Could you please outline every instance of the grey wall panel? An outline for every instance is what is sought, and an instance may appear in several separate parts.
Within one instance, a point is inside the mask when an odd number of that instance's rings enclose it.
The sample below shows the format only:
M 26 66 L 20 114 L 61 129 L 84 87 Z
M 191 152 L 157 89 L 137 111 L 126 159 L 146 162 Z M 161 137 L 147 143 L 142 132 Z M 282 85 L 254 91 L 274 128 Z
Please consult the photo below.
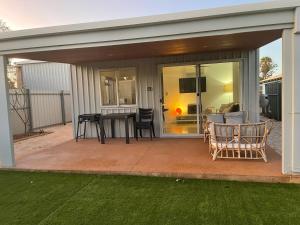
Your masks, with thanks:
M 114 61 L 108 61 L 77 65 L 71 65 L 71 74 L 73 98 L 73 104 L 75 123 L 73 124 L 77 124 L 77 118 L 79 114 L 90 113 L 94 113 L 95 112 L 105 114 L 115 112 L 136 112 L 138 107 L 154 108 L 155 112 L 155 129 L 158 136 L 160 135 L 160 117 L 161 109 L 160 103 L 161 91 L 159 65 L 164 64 L 206 62 L 212 61 L 233 60 L 248 61 L 249 55 L 249 51 L 240 52 L 239 50 L 234 52 L 225 52 L 189 55 L 182 55 L 170 57 L 165 57 L 145 59 Z M 100 76 L 99 71 L 100 69 L 123 68 L 126 67 L 135 67 L 137 70 L 137 87 L 138 103 L 136 106 L 128 107 L 105 107 L 100 104 L 101 95 L 100 88 Z M 116 135 L 122 137 L 124 136 L 124 123 L 121 121 L 116 121 Z M 96 136 L 95 127 L 88 127 L 88 136 Z M 110 124 L 105 124 L 105 129 L 108 136 L 110 136 Z M 244 70 L 245 77 L 248 78 L 249 68 Z M 248 80 L 242 83 L 244 85 L 249 85 Z M 152 92 L 147 89 L 148 87 L 152 87 Z M 247 87 L 245 91 L 250 91 Z M 250 104 L 248 100 L 246 104 Z M 244 96 L 247 94 L 241 94 Z
M 50 95 L 47 93 L 44 94 L 40 92 L 38 93 L 32 92 L 31 95 L 32 114 L 33 122 L 33 127 L 36 128 L 52 125 L 61 123 L 61 107 L 60 98 L 59 94 L 56 94 Z
M 32 90 L 41 91 L 62 91 L 60 90 L 69 91 L 70 89 L 69 77 L 70 75 L 70 65 L 68 64 L 56 63 L 45 62 L 41 63 L 30 63 L 21 65 L 22 76 L 24 88 Z

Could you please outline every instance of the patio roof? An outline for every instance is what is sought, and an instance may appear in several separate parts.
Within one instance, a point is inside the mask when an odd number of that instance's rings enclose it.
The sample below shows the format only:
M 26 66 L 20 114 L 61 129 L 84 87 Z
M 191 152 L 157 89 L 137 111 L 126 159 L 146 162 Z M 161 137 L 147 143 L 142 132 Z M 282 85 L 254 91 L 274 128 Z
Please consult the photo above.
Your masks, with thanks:
M 288 1 L 276 1 L 263 3 L 194 11 L 136 18 L 61 26 L 25 30 L 4 33 L 0 35 L 0 55 L 30 59 L 70 63 L 77 63 L 89 61 L 159 56 L 197 53 L 202 52 L 232 50 L 245 50 L 258 48 L 281 37 L 283 29 L 294 28 L 294 9 L 300 5 L 300 1 Z
M 282 34 L 282 30 L 274 30 L 272 31 L 260 31 L 256 32 L 214 36 L 194 38 L 152 42 L 132 44 L 109 46 L 60 50 L 28 53 L 13 54 L 11 57 L 28 59 L 60 62 L 73 64 L 85 62 L 109 60 L 116 60 L 140 58 L 153 57 L 167 56 L 205 52 L 223 51 L 232 50 L 247 50 L 256 49 L 280 38 Z

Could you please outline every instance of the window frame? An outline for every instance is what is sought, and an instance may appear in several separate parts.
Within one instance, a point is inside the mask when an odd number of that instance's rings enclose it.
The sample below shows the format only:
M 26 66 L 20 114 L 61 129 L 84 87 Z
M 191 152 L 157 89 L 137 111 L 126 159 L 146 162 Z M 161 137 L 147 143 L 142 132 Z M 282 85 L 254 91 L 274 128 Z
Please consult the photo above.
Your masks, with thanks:
M 138 103 L 138 94 L 137 75 L 137 68 L 135 67 L 120 67 L 116 68 L 100 69 L 98 70 L 99 78 L 100 98 L 100 106 L 103 108 L 119 108 L 117 107 L 128 108 L 137 107 Z M 121 70 L 134 70 L 135 80 L 135 93 L 136 91 L 135 98 L 135 104 L 120 104 L 119 97 L 119 75 Z M 111 105 L 104 105 L 103 102 L 102 96 L 101 77 L 102 76 L 101 73 L 103 72 L 113 72 L 116 80 L 116 90 L 117 104 Z

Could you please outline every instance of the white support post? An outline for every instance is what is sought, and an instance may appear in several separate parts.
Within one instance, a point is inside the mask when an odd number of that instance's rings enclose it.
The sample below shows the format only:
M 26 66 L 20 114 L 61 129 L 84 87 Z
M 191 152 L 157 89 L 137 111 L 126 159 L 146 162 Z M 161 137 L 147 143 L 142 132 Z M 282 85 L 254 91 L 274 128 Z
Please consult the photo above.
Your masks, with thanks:
M 293 41 L 294 46 L 293 59 L 294 66 L 293 69 L 294 78 L 293 83 L 294 87 L 293 104 L 294 105 L 293 109 L 293 113 L 294 139 L 294 146 L 293 167 L 293 172 L 298 173 L 300 173 L 300 87 L 300 33 L 300 8 L 299 6 L 296 10 L 295 17 L 295 27 Z
M 9 106 L 10 108 L 9 99 L 9 94 L 7 74 L 7 58 L 4 56 L 0 56 L 0 119 L 1 123 L 0 130 L 0 166 L 3 167 L 15 167 L 14 151 L 12 134 L 10 117 L 10 113 Z
M 248 112 L 249 121 L 254 122 L 259 122 L 259 67 L 259 51 L 257 50 L 251 50 L 248 54 L 248 59 L 244 60 L 243 67 L 242 92 L 242 94 L 243 110 L 249 111 Z
M 292 29 L 284 30 L 282 38 L 282 56 L 283 62 L 282 71 L 283 75 L 282 86 L 282 172 L 285 174 L 291 174 L 293 169 L 292 161 L 293 159 L 293 131 L 292 126 L 293 122 L 292 117 L 292 110 L 293 110 L 291 97 L 293 96 L 293 92 L 292 88 L 293 84 L 293 72 L 292 67 L 293 63 L 291 59 L 292 55 L 292 49 L 293 47 L 291 42 L 293 33 Z
M 300 33 L 296 34 L 295 32 L 294 37 L 294 61 L 293 59 L 294 67 L 294 85 L 293 106 L 294 104 L 293 111 L 293 117 L 294 139 L 294 145 L 293 168 L 293 172 L 300 173 Z M 300 17 L 298 17 L 299 21 Z
M 290 29 L 284 30 L 283 35 L 283 83 L 282 100 L 283 98 L 282 107 L 283 112 L 282 137 L 282 141 L 283 161 L 282 170 L 284 174 L 300 173 L 300 98 L 299 100 L 300 92 L 300 30 L 297 29 L 298 26 L 295 26 L 295 29 Z M 297 8 L 298 13 L 296 13 L 296 20 L 300 20 L 300 12 Z

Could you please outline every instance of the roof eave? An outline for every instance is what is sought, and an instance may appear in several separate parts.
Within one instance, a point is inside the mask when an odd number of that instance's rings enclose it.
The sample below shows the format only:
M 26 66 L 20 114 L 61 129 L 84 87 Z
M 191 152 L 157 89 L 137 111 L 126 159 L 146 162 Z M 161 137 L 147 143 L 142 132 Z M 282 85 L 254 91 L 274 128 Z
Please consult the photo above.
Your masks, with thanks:
M 159 24 L 163 24 L 194 20 L 215 18 L 231 16 L 235 15 L 252 14 L 263 12 L 268 12 L 292 10 L 300 6 L 300 0 L 290 0 L 286 1 L 276 1 L 253 4 L 248 4 L 236 6 L 225 7 L 202 10 L 199 10 L 184 12 L 141 17 L 125 19 L 120 19 L 108 21 L 84 23 L 49 27 L 7 32 L 0 34 L 0 40 L 12 40 L 22 38 L 38 37 L 62 34 L 86 32 L 126 28 L 131 27 L 135 27 Z

